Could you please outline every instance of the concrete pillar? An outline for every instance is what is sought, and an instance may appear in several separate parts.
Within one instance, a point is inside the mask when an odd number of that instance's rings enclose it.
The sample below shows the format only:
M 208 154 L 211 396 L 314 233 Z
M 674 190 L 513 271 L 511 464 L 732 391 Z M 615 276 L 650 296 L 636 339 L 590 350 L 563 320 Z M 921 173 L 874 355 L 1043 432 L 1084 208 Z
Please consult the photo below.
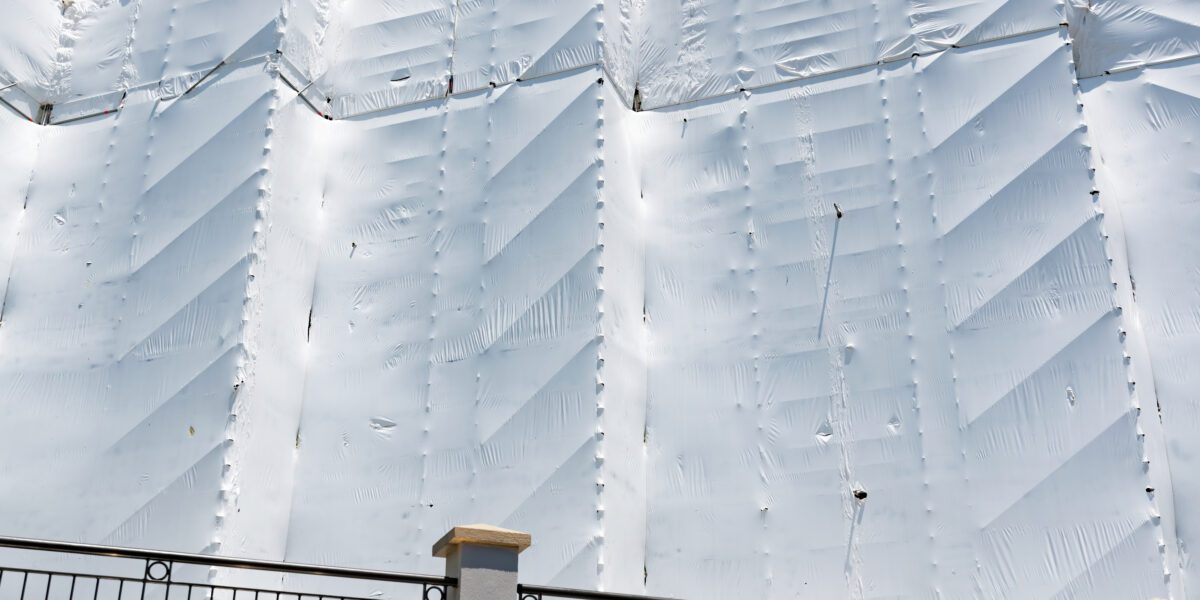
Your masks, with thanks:
M 454 527 L 433 545 L 433 555 L 446 559 L 446 576 L 458 579 L 458 587 L 449 591 L 448 600 L 517 600 L 518 554 L 531 545 L 531 536 L 527 533 L 479 524 Z

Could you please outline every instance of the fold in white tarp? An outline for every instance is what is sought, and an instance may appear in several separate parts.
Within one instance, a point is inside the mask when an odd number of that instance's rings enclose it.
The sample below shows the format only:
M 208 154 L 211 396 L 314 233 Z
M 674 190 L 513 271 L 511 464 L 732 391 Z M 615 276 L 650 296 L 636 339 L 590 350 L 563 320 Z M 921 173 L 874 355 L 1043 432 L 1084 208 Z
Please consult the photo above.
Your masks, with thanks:
M 1041 0 L 851 3 L 753 2 L 334 2 L 303 0 L 240 3 L 76 0 L 72 3 L 17 2 L 18 23 L 0 19 L 0 76 L 36 103 L 55 102 L 46 127 L 0 105 L 6 159 L 0 171 L 0 508 L 9 534 L 423 572 L 442 569 L 428 548 L 450 525 L 482 521 L 533 532 L 535 545 L 521 556 L 523 581 L 704 599 L 817 597 L 1160 598 L 1196 595 L 1189 548 L 1196 538 L 1188 365 L 1195 353 L 1194 146 L 1199 87 L 1185 27 L 1138 27 L 1134 12 L 1190 22 L 1195 11 L 1157 2 L 1062 6 Z M 1180 59 L 1111 76 L 1108 69 Z

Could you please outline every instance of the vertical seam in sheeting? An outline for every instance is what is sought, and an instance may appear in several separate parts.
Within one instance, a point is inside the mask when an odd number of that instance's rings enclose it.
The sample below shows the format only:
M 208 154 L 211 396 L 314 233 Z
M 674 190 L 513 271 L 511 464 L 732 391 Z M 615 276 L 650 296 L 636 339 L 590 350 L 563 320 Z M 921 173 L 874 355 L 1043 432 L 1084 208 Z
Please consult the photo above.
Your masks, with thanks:
M 649 438 L 649 424 L 651 419 L 652 401 L 650 367 L 650 355 L 651 349 L 647 307 L 648 295 L 646 289 L 650 279 L 647 270 L 649 259 L 645 229 L 648 221 L 642 169 L 636 169 L 632 175 L 634 190 L 637 194 L 641 220 L 638 240 L 641 245 L 641 319 L 636 321 L 639 323 L 640 352 L 636 357 L 641 360 L 642 372 L 642 414 L 643 436 L 641 448 L 642 470 L 642 517 L 641 524 L 643 575 L 641 591 L 648 592 L 648 566 L 650 559 L 649 522 L 651 505 L 648 491 L 651 478 L 651 471 L 654 464 L 650 459 Z M 625 159 L 631 163 L 629 168 L 633 169 L 635 165 L 640 164 L 640 148 L 631 145 Z M 642 119 L 635 113 L 626 113 L 628 118 L 638 122 Z M 622 133 L 626 144 L 630 144 L 627 131 Z
M 122 63 L 118 87 L 119 89 L 126 90 L 130 88 L 136 76 L 136 68 L 133 63 L 133 57 L 137 28 L 142 7 L 142 0 L 134 0 L 134 5 L 130 19 L 128 36 L 125 51 L 122 57 Z
M 240 351 L 236 380 L 233 391 L 234 397 L 226 430 L 225 450 L 222 458 L 223 468 L 221 488 L 222 501 L 216 517 L 212 546 L 216 550 L 220 550 L 227 530 L 227 515 L 237 510 L 241 485 L 239 460 L 246 457 L 238 455 L 238 435 L 241 431 L 238 415 L 247 412 L 246 403 L 252 394 L 246 393 L 246 383 L 252 376 L 252 366 L 257 357 L 257 339 L 252 334 L 252 320 L 261 327 L 261 320 L 254 320 L 256 309 L 261 310 L 262 295 L 255 275 L 263 270 L 267 215 L 271 202 L 271 144 L 274 134 L 280 98 L 277 79 L 270 88 L 271 99 L 266 112 L 261 166 L 257 176 L 258 182 L 255 221 L 248 258 L 246 283 L 243 289 L 242 316 L 238 331 Z M 216 576 L 218 570 L 210 568 L 210 578 Z
M 896 152 L 893 142 L 895 132 L 888 103 L 889 95 L 887 74 L 882 65 L 876 67 L 880 103 L 884 129 L 887 165 L 888 192 L 892 205 L 891 215 L 893 220 L 901 291 L 904 299 L 904 320 L 905 346 L 909 360 L 909 383 L 915 403 L 918 382 L 916 378 L 918 355 L 914 340 L 912 284 L 908 256 L 911 251 L 904 246 L 904 227 L 901 208 L 901 198 L 898 186 L 898 174 L 896 166 Z M 928 488 L 927 470 L 922 462 L 921 474 L 923 485 L 923 491 Z M 923 433 L 918 425 L 917 429 L 918 445 L 923 452 Z M 929 552 L 932 545 L 928 540 L 921 540 Z M 923 515 L 928 527 L 931 517 L 927 511 Z M 875 24 L 878 29 L 878 4 L 873 2 L 877 17 Z
M 279 560 L 286 560 L 290 543 L 291 519 L 295 506 L 294 482 L 299 460 L 300 444 L 300 427 L 302 422 L 308 370 L 304 363 L 301 375 L 300 395 L 296 407 L 296 423 L 295 436 L 290 467 L 292 472 L 293 490 L 287 496 L 287 513 L 282 534 L 281 547 L 282 551 Z M 289 16 L 288 12 L 289 0 L 281 0 L 279 13 L 276 18 L 276 48 L 282 48 L 287 28 Z M 273 88 L 278 100 L 280 84 L 287 85 L 281 71 L 282 62 L 287 61 L 286 57 L 278 55 L 271 76 L 275 79 Z M 305 340 L 306 344 L 311 344 L 312 307 L 315 302 L 316 276 L 319 266 L 319 259 L 313 270 L 313 280 L 311 288 L 309 320 Z M 301 92 L 297 90 L 297 98 L 303 100 Z M 304 359 L 306 363 L 309 355 L 306 350 Z
M 455 64 L 455 55 L 457 48 L 457 31 L 460 14 L 460 0 L 452 0 L 453 2 L 451 9 L 451 25 L 449 39 L 449 53 L 447 63 L 447 85 L 445 94 L 448 98 L 453 92 L 453 79 Z
M 604 578 L 606 541 L 605 519 L 606 513 L 604 502 L 606 459 L 605 420 L 605 380 L 604 376 L 605 352 L 609 340 L 603 327 L 605 294 L 604 278 L 605 216 L 604 183 L 604 149 L 605 139 L 603 133 L 604 119 L 602 86 L 596 86 L 597 108 L 596 132 L 597 136 L 597 194 L 596 198 L 597 240 L 597 283 L 596 314 L 599 343 L 597 347 L 596 386 L 596 412 L 598 429 L 594 465 L 597 471 L 595 510 L 598 530 L 598 541 L 596 573 L 598 589 L 606 589 Z
M 968 512 L 972 507 L 970 497 L 970 483 L 967 471 L 965 452 L 962 443 L 962 408 L 958 390 L 958 378 L 953 330 L 947 329 L 945 344 L 949 370 L 948 399 L 952 401 L 953 420 L 942 420 L 947 432 L 951 432 L 959 438 L 953 448 L 959 450 L 953 454 L 961 480 L 959 497 L 965 500 Z M 936 261 L 932 275 L 937 285 L 937 295 L 941 300 L 941 322 L 950 324 L 944 268 L 943 236 L 938 232 L 939 225 L 933 167 L 931 161 L 923 174 L 929 207 L 930 224 L 933 237 L 930 241 Z M 931 557 L 935 567 L 941 555 L 937 547 L 933 526 L 936 522 L 932 500 L 935 496 L 944 500 L 945 496 L 932 491 L 932 486 L 928 478 L 928 443 L 922 415 L 928 413 L 921 404 L 920 381 L 914 383 L 914 399 L 918 413 L 917 419 L 921 444 L 923 472 L 923 485 L 931 529 Z M 935 149 L 930 143 L 926 126 L 926 107 L 924 101 L 924 92 L 921 81 L 924 71 L 914 56 L 912 61 L 922 146 L 920 155 L 928 161 Z M 972 577 L 973 589 L 978 596 L 984 594 L 977 577 Z M 977 570 L 981 567 L 973 544 L 969 544 L 973 554 L 972 562 Z M 968 532 L 943 525 L 940 530 L 964 535 Z M 936 574 L 933 580 L 936 593 L 945 593 L 938 586 L 939 578 Z
M 741 101 L 740 120 L 741 148 L 744 175 L 745 215 L 747 254 L 747 281 L 751 298 L 751 355 L 753 373 L 751 398 L 754 402 L 755 417 L 755 454 L 758 461 L 757 484 L 755 494 L 761 522 L 759 551 L 764 581 L 764 597 L 770 598 L 773 581 L 769 529 L 770 517 L 768 500 L 770 483 L 767 477 L 767 470 L 770 462 L 766 448 L 765 426 L 767 422 L 767 406 L 763 391 L 762 378 L 763 354 L 761 340 L 761 325 L 759 317 L 761 309 L 756 281 L 759 265 L 755 251 L 760 239 L 756 237 L 754 197 L 751 187 L 752 179 L 749 148 L 749 95 L 745 94 Z
M 1069 53 L 1073 92 L 1076 100 L 1079 123 L 1076 130 L 1081 133 L 1088 171 L 1088 178 L 1092 185 L 1092 203 L 1105 257 L 1112 290 L 1110 297 L 1113 303 L 1113 311 L 1118 315 L 1118 331 L 1128 396 L 1135 413 L 1135 431 L 1143 465 L 1143 482 L 1146 486 L 1147 500 L 1151 515 L 1150 519 L 1157 534 L 1157 544 L 1165 582 L 1169 595 L 1172 583 L 1171 555 L 1175 553 L 1166 545 L 1166 531 L 1162 523 L 1162 514 L 1152 484 L 1154 480 L 1150 474 L 1153 467 L 1147 449 L 1146 432 L 1143 426 L 1144 412 L 1138 395 L 1124 321 L 1127 317 L 1121 304 L 1136 302 L 1132 296 L 1125 298 L 1115 272 L 1112 246 L 1106 225 L 1106 217 L 1095 180 L 1096 169 L 1085 114 L 1073 47 Z M 1162 458 L 1167 463 L 1164 481 L 1170 482 L 1169 454 L 1164 451 Z M 1131 277 L 1131 266 L 1126 258 L 1127 270 L 1122 274 Z M 1154 390 L 1153 377 L 1150 372 L 1151 380 L 1149 388 L 1157 400 Z M 1069 37 L 1064 43 L 1073 46 Z M 1154 418 L 1162 419 L 1156 410 Z M 1161 424 L 1153 428 L 1162 431 Z
M 605 118 L 604 87 L 602 83 L 595 86 L 597 103 L 597 124 L 596 128 L 597 140 L 597 240 L 600 250 L 597 255 L 597 328 L 602 340 L 597 349 L 597 381 L 603 385 L 604 352 L 608 341 L 604 318 L 604 277 L 603 246 L 604 242 L 605 168 Z M 604 524 L 605 510 L 602 486 L 596 486 L 596 507 L 598 524 L 601 534 L 597 568 L 597 588 L 603 590 L 607 587 L 604 575 L 605 555 L 607 548 Z M 600 32 L 604 32 L 603 9 L 603 0 L 597 0 L 594 6 L 598 24 L 598 41 L 603 56 L 605 41 Z M 603 389 L 598 389 L 596 402 L 599 427 L 603 428 L 605 424 Z M 594 463 L 598 472 L 599 482 L 603 484 L 606 467 L 606 463 L 598 461 Z M 604 455 L 603 436 L 597 445 L 597 456 L 602 459 Z M 601 68 L 601 83 L 605 73 Z
M 430 312 L 427 340 L 429 346 L 428 359 L 425 372 L 426 379 L 423 394 L 423 406 L 420 447 L 420 479 L 417 490 L 417 498 L 423 513 L 429 515 L 424 509 L 430 504 L 425 496 L 427 482 L 429 475 L 429 458 L 432 422 L 432 390 L 434 363 L 434 345 L 436 329 L 438 293 L 440 286 L 439 260 L 440 256 L 439 245 L 443 236 L 444 217 L 446 202 L 446 159 L 448 151 L 449 101 L 443 101 L 441 105 L 441 132 L 437 195 L 437 208 L 434 215 L 433 248 L 433 256 L 431 260 L 431 271 Z M 427 529 L 423 518 L 418 520 L 417 529 L 419 534 Z
M 486 178 L 481 191 L 478 206 L 478 213 L 480 221 L 480 274 L 478 302 L 475 315 L 478 323 L 486 323 L 487 319 L 485 315 L 488 291 L 486 285 L 488 278 L 486 271 L 491 263 L 488 259 L 488 212 L 491 207 L 489 199 L 495 175 L 493 161 L 495 151 L 493 147 L 495 105 L 501 96 L 494 90 L 490 88 L 484 93 L 483 111 L 486 116 L 486 137 L 483 152 L 483 172 Z M 477 460 L 473 466 L 470 488 L 470 504 L 475 505 L 480 494 L 480 464 Z M 473 402 L 477 403 L 480 395 L 481 365 L 476 361 L 475 378 L 471 391 Z M 480 432 L 478 411 L 472 413 L 471 431 L 477 436 Z M 495 301 L 496 311 L 502 310 L 504 299 L 497 297 Z M 473 507 L 469 514 L 479 514 L 479 510 Z M 484 441 L 481 437 L 476 441 L 481 448 Z M 487 325 L 476 325 L 477 331 L 483 329 Z M 486 489 L 482 492 L 486 496 Z

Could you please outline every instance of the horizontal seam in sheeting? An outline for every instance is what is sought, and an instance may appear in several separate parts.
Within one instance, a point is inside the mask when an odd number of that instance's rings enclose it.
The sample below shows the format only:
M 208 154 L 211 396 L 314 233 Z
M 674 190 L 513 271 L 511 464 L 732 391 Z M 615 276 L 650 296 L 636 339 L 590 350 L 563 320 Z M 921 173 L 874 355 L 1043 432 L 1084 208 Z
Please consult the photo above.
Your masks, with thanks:
M 1200 52 L 1196 52 L 1188 55 L 1163 59 L 1154 61 L 1148 61 L 1111 69 L 1092 75 L 1078 77 L 1079 80 L 1086 80 L 1109 76 L 1174 63 L 1200 58 Z
M 476 93 L 493 88 L 483 87 L 439 95 L 362 112 L 334 117 L 322 112 L 304 96 L 304 92 L 313 87 L 319 78 L 308 81 L 302 86 L 288 79 L 278 62 L 284 62 L 294 73 L 300 73 L 282 51 L 258 55 L 235 62 L 223 61 L 208 69 L 152 82 L 146 82 L 124 91 L 151 89 L 170 79 L 178 79 L 203 73 L 200 79 L 179 96 L 192 90 L 222 67 L 238 67 L 268 58 L 268 62 L 276 64 L 275 71 L 315 114 L 329 120 L 340 120 L 356 118 Z M 922 53 L 918 52 L 819 73 L 795 77 L 757 86 L 741 87 L 735 90 L 642 109 L 638 112 L 663 110 L 707 101 L 735 96 L 742 93 L 773 89 L 803 81 L 865 71 L 882 65 L 922 56 L 933 56 L 952 49 L 966 49 L 982 45 L 1035 36 L 1067 28 L 1066 22 L 1055 25 L 988 39 L 964 45 L 952 45 Z M 570 73 L 599 68 L 604 74 L 604 84 L 612 87 L 625 109 L 633 110 L 621 89 L 612 83 L 613 79 L 607 65 L 602 61 L 577 66 L 558 71 L 496 84 L 495 88 L 510 86 L 517 83 L 533 82 Z M 118 112 L 123 104 L 113 109 L 78 116 L 57 123 L 51 122 L 46 125 L 60 125 Z M 1113 70 L 1094 77 L 1188 59 L 1193 56 L 1131 66 L 1119 71 Z M 120 92 L 112 92 L 70 101 L 67 105 L 91 101 Z M 28 119 L 28 117 L 4 101 L 9 107 Z M 271 56 L 280 57 L 275 61 L 270 61 Z M 24 92 L 18 85 L 11 86 Z
M 762 85 L 741 87 L 737 90 L 704 96 L 667 104 L 640 109 L 638 113 L 673 108 L 723 98 L 736 96 L 738 94 L 781 87 L 803 81 L 864 71 L 885 64 L 894 63 L 920 56 L 933 56 L 952 49 L 964 49 L 1026 37 L 1033 37 L 1052 31 L 1064 30 L 1068 27 L 1066 23 L 1059 24 L 983 40 L 969 44 L 948 46 L 923 53 L 915 52 L 907 54 L 808 75 L 798 76 Z M 603 70 L 605 77 L 605 84 L 611 86 L 625 108 L 632 111 L 632 106 L 621 89 L 612 84 L 613 79 L 607 65 L 601 61 L 578 66 L 547 74 L 496 84 L 496 88 L 507 86 L 517 83 L 530 82 L 571 72 L 598 67 Z M 423 104 L 439 100 L 478 92 L 490 88 L 474 88 L 467 90 L 406 102 L 330 119 L 335 120 L 359 117 Z

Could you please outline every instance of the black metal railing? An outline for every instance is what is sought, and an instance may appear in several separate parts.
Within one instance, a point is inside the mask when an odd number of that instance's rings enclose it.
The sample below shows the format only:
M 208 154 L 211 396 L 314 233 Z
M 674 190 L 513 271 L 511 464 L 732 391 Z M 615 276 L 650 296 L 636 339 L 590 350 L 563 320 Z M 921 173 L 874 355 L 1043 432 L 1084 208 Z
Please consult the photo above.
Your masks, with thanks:
M 10 562 L 19 558 L 32 562 L 45 562 L 38 557 L 21 553 L 7 558 L 0 565 L 0 600 L 380 600 L 375 594 L 366 595 L 319 592 L 252 585 L 222 584 L 210 580 L 209 568 L 228 569 L 230 574 L 248 571 L 264 571 L 283 576 L 292 575 L 391 583 L 407 588 L 410 594 L 396 594 L 423 600 L 448 600 L 449 589 L 457 583 L 451 578 L 418 574 L 279 562 L 21 538 L 0 537 L 0 546 L 17 550 L 103 557 L 107 560 L 89 562 L 84 569 L 72 570 L 10 566 Z
M 672 598 L 590 591 L 553 587 L 519 584 L 518 589 L 518 600 L 543 600 L 547 598 L 563 598 L 575 600 L 677 600 Z
M 398 599 L 447 600 L 458 581 L 448 577 L 330 566 L 312 565 L 22 538 L 0 537 L 0 548 L 13 549 L 12 553 L 0 554 L 0 600 L 379 600 L 383 597 Z M 544 600 L 548 598 L 583 600 L 671 600 L 675 599 L 520 584 L 517 590 L 517 600 Z M 282 580 L 290 576 L 303 580 L 289 585 L 252 585 L 234 582 L 247 580 L 247 572 L 267 572 Z M 350 593 L 351 590 L 362 590 L 364 581 L 393 584 L 401 588 L 385 595 L 376 589 L 366 593 Z M 218 583 L 211 569 L 222 569 L 227 583 Z M 80 568 L 67 569 L 62 566 L 73 561 Z M 321 577 L 320 586 L 314 580 L 302 581 L 307 577 Z M 16 563 L 33 563 L 29 566 L 16 566 Z M 78 560 L 64 560 L 63 554 Z

